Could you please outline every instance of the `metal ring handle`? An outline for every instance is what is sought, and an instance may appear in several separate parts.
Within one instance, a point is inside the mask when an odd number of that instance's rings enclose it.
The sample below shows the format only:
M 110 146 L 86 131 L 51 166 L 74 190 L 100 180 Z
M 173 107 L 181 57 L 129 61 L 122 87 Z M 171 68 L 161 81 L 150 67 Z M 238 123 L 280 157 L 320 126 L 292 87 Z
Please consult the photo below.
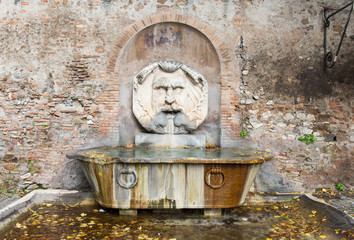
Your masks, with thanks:
M 208 170 L 205 175 L 205 181 L 206 185 L 207 185 L 212 188 L 215 189 L 222 187 L 225 183 L 225 178 L 224 174 L 221 169 L 216 169 L 212 168 Z M 212 174 L 219 175 L 223 176 L 222 177 L 222 181 L 221 183 L 217 185 L 213 185 L 210 181 L 210 177 Z
M 124 168 L 125 169 L 120 169 L 118 172 L 117 177 L 116 179 L 118 184 L 123 188 L 128 189 L 133 188 L 137 183 L 137 174 L 135 170 L 134 169 Z M 127 177 L 123 178 L 126 180 L 122 181 L 123 180 L 122 176 L 124 175 L 130 175 L 134 178 L 132 179 Z
M 327 68 L 332 68 L 334 66 L 336 58 L 334 57 L 333 56 L 332 52 L 328 52 L 325 57 L 325 64 Z

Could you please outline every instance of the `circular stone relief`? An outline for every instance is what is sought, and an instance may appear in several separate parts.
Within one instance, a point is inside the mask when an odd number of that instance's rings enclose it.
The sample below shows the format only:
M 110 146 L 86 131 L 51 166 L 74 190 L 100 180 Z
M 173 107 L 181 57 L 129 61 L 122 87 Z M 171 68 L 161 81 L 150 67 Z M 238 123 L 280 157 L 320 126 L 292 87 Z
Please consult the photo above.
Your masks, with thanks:
M 205 119 L 207 115 L 208 107 L 208 86 L 207 82 L 203 76 L 191 68 L 179 62 L 171 61 L 160 61 L 152 64 L 145 68 L 134 77 L 133 98 L 133 112 L 138 121 L 146 130 L 157 133 L 166 134 L 184 134 L 192 131 L 198 128 Z

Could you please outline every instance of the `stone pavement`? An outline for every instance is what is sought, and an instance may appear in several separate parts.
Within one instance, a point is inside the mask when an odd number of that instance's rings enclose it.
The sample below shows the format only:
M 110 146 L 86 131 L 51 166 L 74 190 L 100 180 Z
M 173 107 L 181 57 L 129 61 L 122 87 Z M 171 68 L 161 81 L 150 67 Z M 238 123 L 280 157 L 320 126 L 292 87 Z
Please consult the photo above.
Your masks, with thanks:
M 353 217 L 354 217 L 354 192 L 352 188 L 348 188 L 343 190 L 344 191 L 339 191 L 335 189 L 328 189 L 322 188 L 324 189 L 320 189 L 313 194 L 314 196 L 323 201 L 348 214 Z
M 18 199 L 20 198 L 20 194 L 16 193 L 0 193 L 0 209 L 1 209 Z

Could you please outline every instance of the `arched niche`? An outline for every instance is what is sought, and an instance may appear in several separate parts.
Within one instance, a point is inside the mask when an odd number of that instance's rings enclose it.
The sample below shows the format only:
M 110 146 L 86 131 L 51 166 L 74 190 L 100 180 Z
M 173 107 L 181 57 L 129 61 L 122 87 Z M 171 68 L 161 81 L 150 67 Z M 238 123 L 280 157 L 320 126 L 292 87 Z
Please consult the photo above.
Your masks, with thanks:
M 147 132 L 140 125 L 136 119 L 132 111 L 132 85 L 134 76 L 147 66 L 155 62 L 166 60 L 171 60 L 183 63 L 194 69 L 204 76 L 208 83 L 208 113 L 207 117 L 201 126 L 191 134 L 206 134 L 208 143 L 216 145 L 220 145 L 220 68 L 220 61 L 216 50 L 212 43 L 207 36 L 197 29 L 186 24 L 178 22 L 160 22 L 146 27 L 134 34 L 122 48 L 116 61 L 114 70 L 117 74 L 119 83 L 119 133 L 120 145 L 134 144 L 134 138 L 136 133 Z

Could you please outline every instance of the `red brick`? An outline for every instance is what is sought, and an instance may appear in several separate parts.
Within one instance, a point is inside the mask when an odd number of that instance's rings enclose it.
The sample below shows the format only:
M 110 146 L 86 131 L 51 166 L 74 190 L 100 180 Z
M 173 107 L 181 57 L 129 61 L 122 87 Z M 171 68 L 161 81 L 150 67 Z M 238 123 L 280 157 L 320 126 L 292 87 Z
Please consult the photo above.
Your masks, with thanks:
M 7 170 L 11 170 L 15 169 L 15 164 L 11 163 L 7 163 L 9 164 L 5 164 L 3 167 Z

